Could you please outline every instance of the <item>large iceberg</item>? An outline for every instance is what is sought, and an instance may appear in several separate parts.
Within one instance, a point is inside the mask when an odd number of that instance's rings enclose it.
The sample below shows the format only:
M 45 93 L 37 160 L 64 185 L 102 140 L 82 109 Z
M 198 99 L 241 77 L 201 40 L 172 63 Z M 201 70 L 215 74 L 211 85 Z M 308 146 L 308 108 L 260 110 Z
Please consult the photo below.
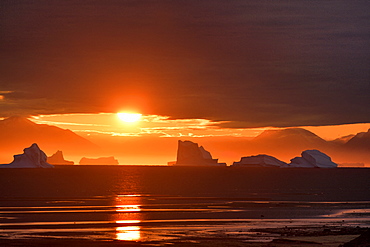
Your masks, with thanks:
M 47 157 L 45 153 L 40 149 L 36 143 L 34 143 L 29 147 L 24 149 L 24 153 L 22 154 L 14 155 L 14 160 L 9 164 L 0 165 L 1 168 L 53 168 L 54 166 L 48 163 L 47 162 Z
M 201 145 L 199 148 L 198 144 L 190 141 L 183 141 L 179 140 L 178 143 L 177 157 L 177 161 L 172 165 L 177 166 L 226 166 L 226 164 L 224 163 L 218 163 L 218 159 L 213 159 L 210 153 L 211 152 L 206 151 Z
M 49 157 L 47 157 L 47 162 L 54 165 L 74 165 L 74 162 L 72 161 L 68 161 L 64 159 L 63 152 L 59 150 L 56 153 Z
M 296 157 L 290 160 L 292 161 L 285 167 L 293 167 L 312 168 L 336 168 L 338 165 L 332 161 L 330 157 L 323 153 L 318 150 L 306 150 L 301 153 L 301 157 Z
M 249 167 L 281 167 L 286 165 L 286 163 L 272 156 L 261 154 L 254 156 L 242 157 L 240 161 L 238 162 L 234 162 L 232 166 Z

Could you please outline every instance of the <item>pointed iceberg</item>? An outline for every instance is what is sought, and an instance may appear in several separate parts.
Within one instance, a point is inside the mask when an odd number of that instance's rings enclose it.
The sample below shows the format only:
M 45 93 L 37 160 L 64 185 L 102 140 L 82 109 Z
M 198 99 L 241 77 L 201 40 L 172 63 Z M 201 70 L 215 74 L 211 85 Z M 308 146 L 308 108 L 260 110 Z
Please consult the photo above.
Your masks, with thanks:
M 34 143 L 29 147 L 24 149 L 24 153 L 22 154 L 14 155 L 14 160 L 9 164 L 0 165 L 1 168 L 53 168 L 53 165 L 47 163 L 47 157 L 45 153 L 40 149 L 36 143 Z
M 47 157 L 47 162 L 54 165 L 74 165 L 74 162 L 72 161 L 68 161 L 64 159 L 63 152 L 59 150 L 51 156 L 49 157 Z

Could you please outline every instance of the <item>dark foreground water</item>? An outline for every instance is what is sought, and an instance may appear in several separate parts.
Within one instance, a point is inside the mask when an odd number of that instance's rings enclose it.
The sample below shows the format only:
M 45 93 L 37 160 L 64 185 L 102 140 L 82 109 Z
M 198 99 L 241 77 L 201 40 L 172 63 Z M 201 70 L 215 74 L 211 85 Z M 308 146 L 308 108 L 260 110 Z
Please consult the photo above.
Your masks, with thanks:
M 0 169 L 0 239 L 45 238 L 68 238 L 106 240 L 110 239 L 147 241 L 156 240 L 169 240 L 181 237 L 206 236 L 225 234 L 242 238 L 246 241 L 268 241 L 275 236 L 257 234 L 251 229 L 278 227 L 330 225 L 370 227 L 370 169 L 349 168 L 327 169 L 290 169 L 256 168 L 204 167 L 160 167 L 138 166 L 60 166 L 53 169 Z

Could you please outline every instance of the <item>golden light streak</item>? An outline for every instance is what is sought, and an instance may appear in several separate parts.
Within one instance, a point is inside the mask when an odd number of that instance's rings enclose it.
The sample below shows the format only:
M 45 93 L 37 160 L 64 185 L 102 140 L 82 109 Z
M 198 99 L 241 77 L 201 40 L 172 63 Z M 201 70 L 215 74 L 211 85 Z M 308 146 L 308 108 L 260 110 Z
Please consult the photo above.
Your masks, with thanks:
M 117 113 L 118 118 L 123 121 L 126 122 L 130 123 L 137 122 L 141 119 L 142 115 L 143 114 L 137 113 L 133 113 L 123 112 L 119 112 L 121 113 Z
M 115 222 L 118 224 L 136 224 L 142 222 L 139 220 L 119 220 Z
M 30 118 L 33 121 L 37 123 L 53 125 L 63 128 L 67 128 L 75 132 L 85 136 L 96 135 L 100 135 L 116 137 L 138 137 L 142 136 L 165 137 L 163 138 L 172 137 L 176 138 L 181 137 L 232 137 L 249 138 L 257 136 L 265 130 L 270 129 L 280 129 L 278 128 L 265 127 L 261 128 L 223 128 L 219 125 L 226 122 L 216 122 L 206 119 L 172 119 L 168 116 L 152 115 L 141 115 L 140 120 L 140 125 L 127 123 L 124 127 L 121 121 L 116 113 L 97 113 L 95 114 L 69 114 L 41 115 Z M 333 126 L 305 126 L 301 127 L 313 132 L 326 140 L 331 140 L 346 135 L 366 131 L 370 128 L 370 122 L 363 124 L 353 124 Z
M 116 212 L 137 212 L 141 211 L 140 206 L 141 205 L 116 205 L 117 209 L 116 208 Z

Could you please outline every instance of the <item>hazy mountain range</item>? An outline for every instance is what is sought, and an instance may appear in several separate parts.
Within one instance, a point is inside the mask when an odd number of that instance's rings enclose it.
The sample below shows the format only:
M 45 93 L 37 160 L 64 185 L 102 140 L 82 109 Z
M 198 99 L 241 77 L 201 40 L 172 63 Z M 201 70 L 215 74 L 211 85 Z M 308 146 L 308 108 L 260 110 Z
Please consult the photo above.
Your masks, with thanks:
M 86 151 L 95 152 L 99 150 L 99 146 L 80 136 L 70 130 L 64 129 L 54 126 L 43 124 L 37 124 L 23 117 L 11 117 L 0 121 L 0 157 L 8 156 L 19 152 L 33 143 L 37 143 L 41 147 L 43 151 L 50 155 L 54 153 L 58 150 L 62 150 L 66 153 L 73 154 L 73 155 L 81 153 L 81 150 Z
M 237 148 L 244 155 L 268 154 L 287 161 L 307 149 L 317 149 L 342 162 L 355 163 L 357 162 L 370 164 L 370 131 L 364 132 L 342 137 L 332 141 L 327 141 L 313 133 L 302 128 L 286 128 L 288 129 L 271 130 L 267 130 L 252 139 L 247 139 L 239 138 L 234 144 L 227 147 L 230 149 Z M 63 150 L 64 154 L 82 155 L 98 154 L 100 150 L 99 146 L 69 130 L 44 124 L 37 124 L 23 117 L 11 117 L 0 121 L 0 157 L 8 156 L 16 153 L 36 142 L 49 156 L 59 150 Z M 239 157 L 233 157 L 236 161 Z M 207 148 L 209 144 L 205 144 Z
M 368 131 L 342 137 L 331 141 L 327 141 L 307 130 L 302 128 L 287 128 L 289 129 L 271 130 L 267 130 L 262 133 L 250 141 L 250 145 L 257 151 L 264 150 L 268 153 L 279 156 L 285 159 L 292 158 L 296 155 L 304 150 L 311 149 L 317 149 L 326 153 L 330 156 L 335 158 L 341 162 L 359 163 L 370 163 L 370 128 Z

